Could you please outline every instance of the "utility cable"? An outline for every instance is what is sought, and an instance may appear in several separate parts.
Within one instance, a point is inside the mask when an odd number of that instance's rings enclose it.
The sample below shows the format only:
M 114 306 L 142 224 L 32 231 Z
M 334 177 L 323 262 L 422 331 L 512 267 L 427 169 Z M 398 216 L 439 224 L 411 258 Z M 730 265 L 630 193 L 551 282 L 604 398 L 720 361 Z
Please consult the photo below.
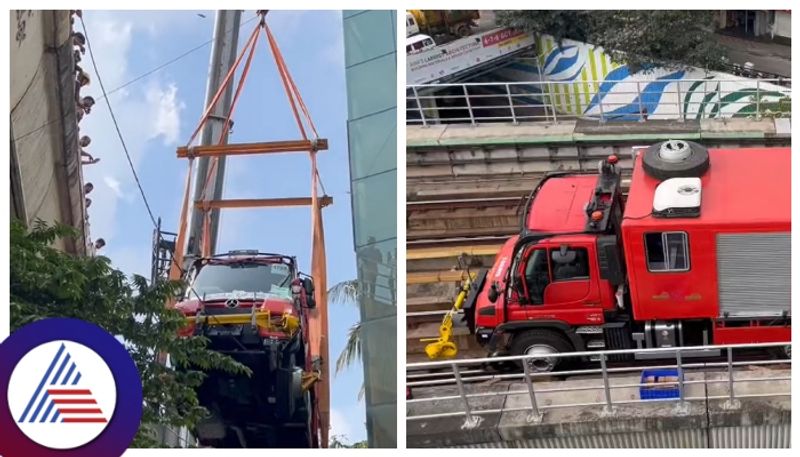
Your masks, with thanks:
M 83 31 L 90 57 L 92 61 L 92 65 L 96 75 L 113 123 L 130 168 L 150 218 L 154 226 L 158 225 L 152 211 L 132 161 L 123 136 L 120 129 L 109 100 L 108 100 L 104 85 L 101 78 L 93 52 L 87 29 L 83 18 L 80 18 Z
M 161 70 L 172 64 L 177 62 L 212 43 L 214 39 L 213 38 L 192 48 L 150 70 L 143 73 L 104 94 L 95 101 L 98 101 L 104 98 Z M 14 138 L 14 141 L 18 141 L 39 131 L 53 124 L 62 120 L 60 116 L 59 118 L 51 120 L 29 131 Z M 258 18 L 257 16 L 241 23 L 240 28 Z M 233 29 L 225 30 L 225 34 L 232 33 Z
M 170 65 L 207 46 L 213 42 L 215 38 L 212 38 L 203 43 L 196 46 L 173 58 L 150 70 L 109 91 L 108 93 L 100 97 L 101 99 L 118 91 Z M 254 17 L 240 24 L 240 27 L 258 18 Z M 227 29 L 224 34 L 232 33 L 232 29 Z

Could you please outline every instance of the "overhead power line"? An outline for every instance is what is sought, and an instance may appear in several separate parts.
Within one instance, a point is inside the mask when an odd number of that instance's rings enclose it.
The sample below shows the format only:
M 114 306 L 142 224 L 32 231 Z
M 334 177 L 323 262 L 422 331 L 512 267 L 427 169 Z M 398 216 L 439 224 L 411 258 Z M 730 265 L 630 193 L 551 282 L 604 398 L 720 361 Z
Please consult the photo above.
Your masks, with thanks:
M 157 227 L 157 223 L 152 211 L 141 183 L 132 161 L 123 136 L 120 129 L 109 100 L 97 66 L 88 32 L 82 17 L 81 23 L 87 47 L 97 79 L 103 94 L 103 98 L 106 102 L 112 120 L 122 147 L 146 208 L 154 227 Z
M 213 38 L 195 46 L 180 54 L 139 75 L 102 95 L 96 101 L 103 99 L 110 95 L 143 79 L 163 69 L 204 48 L 213 42 Z M 43 129 L 63 119 L 60 117 L 48 121 L 41 125 L 33 129 L 14 138 L 14 141 L 18 141 Z M 257 16 L 241 23 L 239 28 L 257 19 Z M 232 29 L 224 31 L 226 34 L 232 32 Z

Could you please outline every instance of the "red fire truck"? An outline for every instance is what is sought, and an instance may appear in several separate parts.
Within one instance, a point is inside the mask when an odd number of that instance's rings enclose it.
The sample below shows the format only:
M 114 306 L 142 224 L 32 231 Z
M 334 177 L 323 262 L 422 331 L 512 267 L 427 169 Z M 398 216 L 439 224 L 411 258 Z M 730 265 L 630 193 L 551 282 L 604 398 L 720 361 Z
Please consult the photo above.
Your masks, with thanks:
M 523 217 L 522 232 L 506 241 L 490 270 L 479 274 L 464 305 L 466 324 L 492 355 L 535 355 L 530 364 L 532 371 L 545 372 L 556 369 L 560 359 L 550 356 L 555 353 L 607 349 L 656 348 L 718 344 L 790 341 L 790 242 L 791 220 L 790 195 L 790 148 L 707 149 L 693 142 L 676 140 L 659 143 L 635 154 L 628 195 L 622 195 L 619 157 L 611 156 L 600 163 L 597 173 L 563 172 L 548 174 L 531 193 Z
M 184 299 L 175 307 L 187 317 L 187 326 L 179 333 L 184 336 L 201 335 L 208 339 L 210 349 L 229 355 L 252 370 L 252 377 L 207 370 L 207 376 L 198 391 L 199 403 L 210 411 L 211 416 L 200 423 L 194 432 L 201 445 L 226 448 L 251 447 L 318 447 L 318 438 L 315 433 L 318 419 L 312 386 L 319 378 L 318 360 L 312 360 L 309 344 L 308 312 L 315 307 L 313 280 L 298 271 L 296 259 L 286 255 L 263 253 L 253 250 L 240 250 L 196 260 L 189 272 L 189 285 Z

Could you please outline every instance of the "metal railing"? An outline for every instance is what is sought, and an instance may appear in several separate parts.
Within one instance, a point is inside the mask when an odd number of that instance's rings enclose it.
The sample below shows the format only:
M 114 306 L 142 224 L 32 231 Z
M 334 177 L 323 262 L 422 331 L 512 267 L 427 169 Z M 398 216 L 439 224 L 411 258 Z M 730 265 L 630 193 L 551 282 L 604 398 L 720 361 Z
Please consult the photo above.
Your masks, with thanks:
M 473 125 L 489 122 L 545 122 L 556 123 L 567 120 L 590 119 L 605 122 L 609 121 L 686 120 L 725 117 L 791 117 L 791 87 L 780 87 L 792 81 L 781 78 L 765 79 L 684 79 L 647 81 L 613 80 L 599 81 L 538 81 L 491 83 L 465 83 L 408 85 L 406 101 L 407 124 L 469 123 Z M 653 103 L 657 104 L 657 110 L 652 109 Z
M 738 76 L 754 79 L 772 79 L 776 80 L 775 84 L 788 87 L 791 87 L 791 78 L 785 75 L 758 69 L 746 64 L 729 63 L 720 65 L 720 69 L 727 73 Z
M 407 363 L 407 386 L 416 394 L 405 402 L 409 406 L 430 404 L 430 409 L 440 410 L 447 404 L 454 408 L 448 411 L 407 415 L 408 421 L 458 417 L 465 417 L 464 428 L 476 427 L 481 421 L 483 416 L 518 411 L 528 411 L 528 422 L 539 423 L 548 409 L 587 407 L 601 408 L 601 415 L 613 415 L 619 405 L 661 402 L 675 402 L 675 415 L 687 415 L 689 402 L 705 402 L 709 400 L 724 400 L 722 407 L 728 409 L 739 409 L 741 399 L 765 397 L 787 397 L 791 395 L 790 389 L 757 393 L 737 392 L 736 387 L 746 383 L 790 381 L 791 377 L 786 370 L 775 370 L 762 376 L 748 377 L 736 376 L 738 367 L 790 365 L 791 343 L 759 343 L 666 348 L 574 352 L 546 355 L 560 359 L 595 357 L 599 360 L 600 367 L 547 373 L 532 373 L 528 363 L 522 361 L 542 356 L 514 356 L 415 363 Z M 677 380 L 658 384 L 677 387 L 677 394 L 674 398 L 646 399 L 615 399 L 612 391 L 635 388 L 654 388 L 653 384 L 638 382 L 612 377 L 618 375 L 641 375 L 642 370 L 676 369 Z M 643 354 L 653 356 L 663 352 L 667 361 L 675 360 L 674 364 L 666 362 L 660 365 L 608 367 L 609 360 L 627 355 Z M 603 401 L 559 404 L 551 400 L 546 406 L 540 401 L 542 396 L 581 391 L 600 393 Z M 470 400 L 480 398 L 484 404 L 489 397 L 505 398 L 512 395 L 526 395 L 530 406 L 519 407 L 478 409 Z M 468 392 L 469 384 L 491 380 L 521 381 L 525 383 L 525 390 L 504 390 Z M 600 375 L 592 379 L 601 382 L 595 385 L 566 385 L 560 382 L 558 387 L 535 387 L 541 381 L 560 376 Z M 777 358 L 734 361 L 734 350 L 781 349 L 786 358 Z M 481 369 L 485 363 L 518 362 L 522 367 L 522 373 L 500 374 L 489 374 Z M 724 361 L 685 363 L 688 355 L 700 351 L 718 351 L 709 354 L 724 354 Z M 455 385 L 457 393 L 416 398 L 417 388 L 439 387 Z M 703 395 L 687 396 L 687 386 L 704 385 Z M 704 372 L 702 379 L 686 379 L 686 373 Z M 728 386 L 717 394 L 712 394 L 714 385 Z M 708 374 L 715 371 L 721 374 L 717 379 L 709 378 Z M 449 369 L 452 374 L 445 372 L 435 372 L 442 369 Z

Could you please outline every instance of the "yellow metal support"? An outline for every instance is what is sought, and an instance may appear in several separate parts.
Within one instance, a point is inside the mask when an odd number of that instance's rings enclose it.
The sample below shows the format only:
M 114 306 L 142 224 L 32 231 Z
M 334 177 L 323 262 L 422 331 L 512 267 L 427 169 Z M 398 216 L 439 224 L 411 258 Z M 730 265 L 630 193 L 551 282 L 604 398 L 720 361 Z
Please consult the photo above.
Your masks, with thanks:
M 273 324 L 270 311 L 259 311 L 254 313 L 248 313 L 221 315 L 204 315 L 190 316 L 186 318 L 187 322 L 191 324 L 207 325 L 211 326 L 228 325 L 256 325 L 260 328 L 269 331 L 281 331 L 289 335 L 293 335 L 299 328 L 299 318 L 290 314 L 284 313 L 279 324 Z
M 282 317 L 281 325 L 286 331 L 288 333 L 292 334 L 300 328 L 300 321 L 298 317 L 294 315 L 288 313 L 284 313 Z
M 249 313 L 222 315 L 200 315 L 187 317 L 187 321 L 192 324 L 221 325 L 254 324 L 266 329 L 270 327 L 269 323 L 271 316 L 269 312 L 258 312 L 254 313 Z
M 425 284 L 447 282 L 456 282 L 462 279 L 462 273 L 459 271 L 440 271 L 436 272 L 417 272 L 407 273 L 407 284 Z
M 302 390 L 305 391 L 310 389 L 314 384 L 320 380 L 320 376 L 319 373 L 313 372 L 314 373 L 304 372 L 302 376 Z
M 494 245 L 478 245 L 458 246 L 435 248 L 416 248 L 408 249 L 406 258 L 409 260 L 421 260 L 443 258 L 457 257 L 463 254 L 473 256 L 496 255 L 502 247 L 502 244 Z

